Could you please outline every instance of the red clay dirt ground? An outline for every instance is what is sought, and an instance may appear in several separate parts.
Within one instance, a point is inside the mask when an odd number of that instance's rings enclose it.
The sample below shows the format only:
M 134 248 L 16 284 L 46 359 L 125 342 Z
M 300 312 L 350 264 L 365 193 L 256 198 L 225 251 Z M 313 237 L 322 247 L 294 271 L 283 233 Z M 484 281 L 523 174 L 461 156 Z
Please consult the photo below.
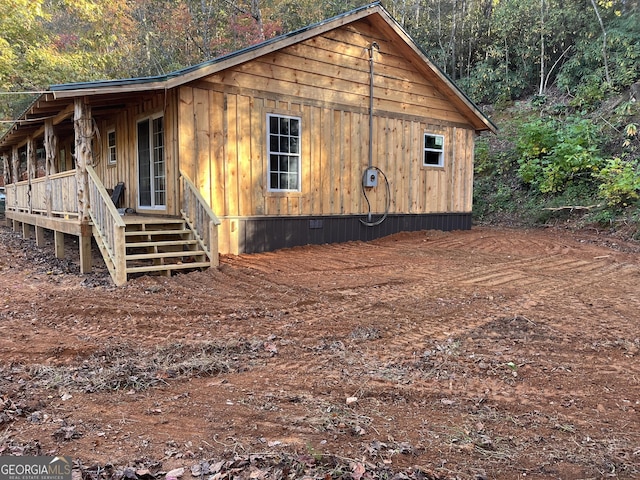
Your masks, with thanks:
M 113 287 L 103 265 L 88 275 L 79 275 L 73 248 L 67 248 L 67 260 L 55 260 L 51 245 L 40 250 L 5 227 L 0 227 L 0 455 L 71 455 L 78 466 L 75 478 L 153 479 L 184 466 L 183 479 L 265 478 L 536 479 L 638 478 L 640 474 L 640 246 L 588 232 L 486 228 L 447 233 L 434 231 L 400 234 L 372 242 L 312 246 L 269 253 L 223 257 L 220 268 L 168 277 L 139 277 L 121 289 Z

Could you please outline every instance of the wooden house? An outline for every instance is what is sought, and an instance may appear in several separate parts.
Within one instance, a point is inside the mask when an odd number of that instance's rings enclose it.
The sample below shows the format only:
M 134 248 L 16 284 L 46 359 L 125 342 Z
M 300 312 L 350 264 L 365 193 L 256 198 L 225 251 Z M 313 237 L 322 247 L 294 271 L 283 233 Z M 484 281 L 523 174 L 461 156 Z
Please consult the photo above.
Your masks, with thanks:
M 434 65 L 380 4 L 376 3 L 228 55 L 164 76 L 55 85 L 36 99 L 0 141 L 0 151 L 4 164 L 8 221 L 29 236 L 34 225 L 36 242 L 42 242 L 45 228 L 54 231 L 56 254 L 60 256 L 65 233 L 79 238 L 81 271 L 89 271 L 91 242 L 94 238 L 117 285 L 123 284 L 133 273 L 216 266 L 219 254 L 249 253 L 299 245 L 371 239 L 398 232 L 426 229 L 467 229 L 471 227 L 474 139 L 478 132 L 496 129 L 489 119 Z

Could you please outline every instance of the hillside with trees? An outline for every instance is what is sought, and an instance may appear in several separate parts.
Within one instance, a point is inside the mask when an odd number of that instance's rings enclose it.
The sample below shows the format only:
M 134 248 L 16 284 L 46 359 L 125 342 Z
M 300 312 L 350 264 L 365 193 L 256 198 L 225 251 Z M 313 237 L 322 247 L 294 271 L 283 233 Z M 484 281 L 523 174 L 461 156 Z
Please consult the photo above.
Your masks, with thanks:
M 628 226 L 633 236 L 640 216 L 640 135 L 640 0 L 417 0 L 413 2 L 388 1 L 383 4 L 432 59 L 447 74 L 494 120 L 501 133 L 479 139 L 476 155 L 476 220 L 487 222 L 540 223 L 580 211 L 583 220 L 609 227 Z M 245 2 L 217 0 L 0 0 L 0 104 L 1 130 L 31 102 L 36 93 L 55 83 L 160 75 L 189 66 L 347 11 L 368 2 L 343 0 L 253 0 Z

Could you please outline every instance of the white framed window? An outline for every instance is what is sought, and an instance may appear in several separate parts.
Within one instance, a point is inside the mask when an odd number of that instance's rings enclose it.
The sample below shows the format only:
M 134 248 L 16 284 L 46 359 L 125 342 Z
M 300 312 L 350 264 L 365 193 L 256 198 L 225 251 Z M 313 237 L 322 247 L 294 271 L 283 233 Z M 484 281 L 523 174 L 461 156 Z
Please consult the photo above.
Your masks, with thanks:
M 301 181 L 301 155 L 300 151 L 301 139 L 301 118 L 274 114 L 267 114 L 267 140 L 269 164 L 268 169 L 268 191 L 300 191 Z
M 439 134 L 425 133 L 424 136 L 424 142 L 423 165 L 426 166 L 431 166 L 444 167 L 444 136 Z
M 111 129 L 107 131 L 107 161 L 109 165 L 115 165 L 117 161 L 116 146 L 116 134 L 115 129 Z

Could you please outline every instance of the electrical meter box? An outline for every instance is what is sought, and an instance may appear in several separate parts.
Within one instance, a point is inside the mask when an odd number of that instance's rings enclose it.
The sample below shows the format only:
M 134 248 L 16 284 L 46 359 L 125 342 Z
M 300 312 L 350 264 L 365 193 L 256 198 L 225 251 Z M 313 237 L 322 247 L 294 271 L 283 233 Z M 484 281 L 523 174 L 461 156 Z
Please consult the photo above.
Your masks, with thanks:
M 363 178 L 363 187 L 370 188 L 378 186 L 378 169 L 370 167 L 365 171 Z

